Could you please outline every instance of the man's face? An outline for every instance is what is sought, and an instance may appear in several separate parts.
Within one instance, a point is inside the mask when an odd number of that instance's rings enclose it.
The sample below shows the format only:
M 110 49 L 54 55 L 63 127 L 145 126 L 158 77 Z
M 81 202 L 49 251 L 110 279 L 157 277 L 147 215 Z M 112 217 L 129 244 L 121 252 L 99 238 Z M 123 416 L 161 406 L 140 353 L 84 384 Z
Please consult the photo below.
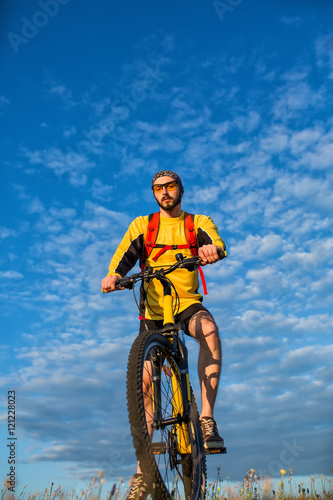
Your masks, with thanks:
M 172 190 L 167 190 L 167 186 L 163 186 L 162 191 L 160 192 L 154 192 L 155 199 L 160 207 L 165 210 L 170 210 L 177 206 L 181 201 L 182 195 L 178 183 L 176 189 Z M 154 185 L 160 185 L 165 184 L 169 182 L 175 182 L 173 178 L 168 176 L 164 176 L 157 179 L 154 183 Z

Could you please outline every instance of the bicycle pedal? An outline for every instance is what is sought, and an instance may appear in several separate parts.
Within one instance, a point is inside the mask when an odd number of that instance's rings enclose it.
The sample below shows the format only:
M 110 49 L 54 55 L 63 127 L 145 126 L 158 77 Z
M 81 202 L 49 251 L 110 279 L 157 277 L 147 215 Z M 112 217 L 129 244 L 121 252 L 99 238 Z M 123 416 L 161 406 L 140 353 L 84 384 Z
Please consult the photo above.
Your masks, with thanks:
M 164 365 L 163 365 L 162 369 L 165 374 L 171 378 L 172 378 L 172 373 L 170 368 L 168 367 L 170 366 Z
M 205 453 L 206 455 L 215 454 L 226 454 L 227 452 L 227 451 L 226 447 L 216 448 L 210 448 L 210 449 L 205 446 Z
M 165 442 L 153 442 L 152 445 L 153 454 L 159 455 L 160 454 L 165 454 L 166 452 L 167 447 Z

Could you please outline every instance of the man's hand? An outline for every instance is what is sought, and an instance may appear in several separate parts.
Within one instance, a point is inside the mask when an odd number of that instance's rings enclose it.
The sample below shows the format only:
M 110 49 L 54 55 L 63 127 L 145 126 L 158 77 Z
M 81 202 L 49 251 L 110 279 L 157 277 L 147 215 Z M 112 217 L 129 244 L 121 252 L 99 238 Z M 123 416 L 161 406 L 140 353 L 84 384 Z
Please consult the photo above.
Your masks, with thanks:
M 219 260 L 219 256 L 218 251 L 224 252 L 222 248 L 218 246 L 211 244 L 207 245 L 203 245 L 203 246 L 199 248 L 198 253 L 199 257 L 201 257 L 202 261 L 202 266 L 209 264 L 211 264 Z
M 106 276 L 102 281 L 102 292 L 104 293 L 108 293 L 114 291 L 115 291 L 115 286 L 117 282 L 122 278 L 116 275 L 108 275 L 110 276 Z

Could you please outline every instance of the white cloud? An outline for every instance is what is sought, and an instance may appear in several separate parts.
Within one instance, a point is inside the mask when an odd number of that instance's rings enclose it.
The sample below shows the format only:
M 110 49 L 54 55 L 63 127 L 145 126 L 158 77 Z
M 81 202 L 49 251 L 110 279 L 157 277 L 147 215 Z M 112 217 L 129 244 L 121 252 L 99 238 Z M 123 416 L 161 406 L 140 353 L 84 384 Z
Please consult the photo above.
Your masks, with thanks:
M 0 95 L 0 107 L 5 107 L 11 104 L 10 100 L 5 97 L 6 96 Z
M 77 133 L 77 131 L 76 127 L 72 125 L 73 126 L 66 127 L 64 131 L 63 130 L 63 135 L 65 138 L 69 138 Z
M 318 292 L 326 292 L 331 295 L 331 294 L 333 287 L 333 270 L 328 270 L 324 276 L 318 280 L 316 280 L 312 283 L 311 288 L 313 291 Z
M 323 143 L 319 144 L 315 151 L 307 152 L 302 156 L 301 163 L 307 165 L 308 165 L 315 170 L 319 170 L 323 169 L 323 170 L 332 168 L 332 160 L 333 146 L 331 142 L 326 142 L 328 143 Z
M 292 154 L 296 156 L 308 149 L 313 147 L 321 138 L 324 134 L 324 130 L 322 126 L 317 125 L 314 127 L 310 127 L 299 131 L 295 131 L 292 135 L 290 139 L 290 146 Z
M 269 130 L 263 129 L 263 135 L 260 141 L 260 148 L 264 151 L 270 154 L 280 154 L 284 152 L 288 147 L 290 139 L 290 133 L 285 126 L 278 124 L 271 126 Z
M 327 69 L 330 71 L 329 76 L 330 79 L 333 79 L 333 36 L 331 34 L 327 35 L 318 37 L 316 41 L 316 45 L 317 65 L 321 68 Z
M 16 230 L 7 228 L 8 227 L 1 227 L 0 225 L 0 239 L 8 239 L 6 238 L 14 237 L 18 235 L 18 233 Z
M 259 112 L 254 110 L 249 110 L 251 111 L 247 114 L 242 116 L 243 115 L 236 116 L 233 121 L 233 122 L 241 132 L 243 132 L 247 134 L 251 133 L 259 126 L 261 119 Z
M 274 113 L 278 116 L 285 116 L 285 118 L 297 116 L 300 112 L 302 113 L 306 112 L 309 108 L 318 107 L 322 107 L 325 103 L 325 92 L 324 88 L 314 89 L 307 82 L 303 81 L 295 82 L 292 81 L 279 88 L 278 93 L 277 102 L 275 106 Z
M 12 270 L 7 270 L 9 271 L 0 271 L 0 278 L 5 279 L 15 279 L 13 280 L 19 279 L 19 280 L 23 279 L 23 275 L 20 273 L 16 271 Z
M 298 27 L 302 25 L 304 23 L 304 19 L 302 17 L 298 16 L 282 16 L 279 21 L 286 25 L 290 26 L 294 26 Z
M 327 345 L 323 346 L 319 345 L 314 345 L 310 346 L 305 346 L 295 350 L 291 350 L 290 352 L 286 354 L 282 362 L 282 368 L 287 370 L 290 372 L 297 372 L 299 373 L 303 371 L 307 372 L 313 368 L 322 366 L 326 361 L 333 353 L 333 345 Z
M 44 212 L 45 210 L 45 208 L 43 204 L 40 199 L 36 197 L 36 198 L 31 199 L 27 204 L 27 210 L 28 214 L 32 215 L 35 214 L 40 214 Z
M 53 76 L 51 74 L 47 74 L 43 82 L 45 95 L 45 99 L 56 98 L 60 99 L 66 109 L 74 107 L 77 104 L 74 99 L 72 90 L 67 87 L 64 83 L 60 82 Z
M 86 172 L 95 166 L 95 162 L 90 161 L 87 155 L 69 151 L 67 153 L 62 151 L 56 147 L 52 147 L 48 149 L 30 151 L 26 148 L 22 148 L 22 152 L 27 158 L 31 165 L 37 165 L 51 169 L 60 180 L 65 174 L 68 175 L 70 183 L 77 187 L 86 184 L 87 180 Z
M 254 259 L 264 260 L 266 258 L 279 255 L 283 250 L 284 244 L 281 235 L 270 233 L 264 236 L 248 234 L 245 240 L 238 239 L 237 243 L 232 246 L 232 257 L 243 261 L 248 260 L 250 261 Z
M 333 318 L 327 314 L 316 314 L 311 316 L 298 319 L 297 324 L 292 328 L 296 331 L 305 332 L 312 332 L 314 337 L 320 332 L 324 333 L 331 334 L 333 326 Z
M 111 199 L 111 195 L 114 189 L 112 185 L 108 185 L 103 183 L 100 179 L 97 178 L 93 180 L 91 189 L 92 195 L 95 198 L 106 201 L 110 201 Z
M 314 178 L 312 176 L 295 174 L 285 174 L 279 177 L 275 184 L 275 192 L 277 196 L 283 197 L 287 196 L 294 200 L 301 201 L 303 205 L 307 209 L 319 208 L 322 209 L 329 210 L 333 203 L 333 197 L 331 183 L 328 179 Z
M 218 186 L 209 187 L 207 188 L 203 188 L 200 186 L 194 186 L 192 189 L 197 202 L 205 204 L 213 203 L 217 201 L 220 190 Z

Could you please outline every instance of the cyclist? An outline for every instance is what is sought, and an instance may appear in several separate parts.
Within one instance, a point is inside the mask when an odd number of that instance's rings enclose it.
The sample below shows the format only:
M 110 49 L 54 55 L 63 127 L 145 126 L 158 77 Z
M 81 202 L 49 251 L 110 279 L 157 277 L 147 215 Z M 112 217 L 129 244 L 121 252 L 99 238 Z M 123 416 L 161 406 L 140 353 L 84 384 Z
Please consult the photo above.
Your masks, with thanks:
M 202 215 L 191 216 L 183 211 L 181 205 L 184 189 L 180 177 L 172 171 L 166 170 L 157 173 L 152 179 L 152 190 L 159 207 L 157 222 L 152 222 L 152 216 L 139 216 L 131 223 L 124 237 L 111 260 L 108 274 L 102 281 L 102 292 L 114 292 L 116 283 L 130 271 L 139 259 L 147 266 L 166 266 L 174 263 L 176 254 L 180 252 L 189 257 L 193 255 L 193 243 L 187 241 L 185 220 L 192 219 L 192 225 L 187 228 L 191 232 L 195 231 L 197 248 L 197 254 L 202 258 L 202 266 L 216 262 L 219 258 L 218 251 L 225 253 L 225 245 L 218 233 L 218 229 L 209 217 Z M 181 321 L 185 323 L 185 333 L 199 341 L 198 372 L 201 388 L 202 408 L 200 417 L 205 448 L 218 449 L 224 447 L 224 442 L 218 431 L 213 415 L 221 368 L 221 345 L 218 328 L 211 314 L 202 304 L 202 295 L 198 293 L 198 272 L 189 272 L 184 269 L 177 269 L 170 277 L 180 297 L 179 311 L 175 318 L 176 322 Z M 146 297 L 141 287 L 140 332 L 163 326 L 162 295 L 162 286 L 157 280 L 148 289 Z M 145 498 L 145 484 L 139 466 L 138 471 L 132 479 L 132 488 L 127 498 L 135 498 L 139 489 L 141 498 Z M 153 243 L 148 233 L 154 233 L 158 235 Z

